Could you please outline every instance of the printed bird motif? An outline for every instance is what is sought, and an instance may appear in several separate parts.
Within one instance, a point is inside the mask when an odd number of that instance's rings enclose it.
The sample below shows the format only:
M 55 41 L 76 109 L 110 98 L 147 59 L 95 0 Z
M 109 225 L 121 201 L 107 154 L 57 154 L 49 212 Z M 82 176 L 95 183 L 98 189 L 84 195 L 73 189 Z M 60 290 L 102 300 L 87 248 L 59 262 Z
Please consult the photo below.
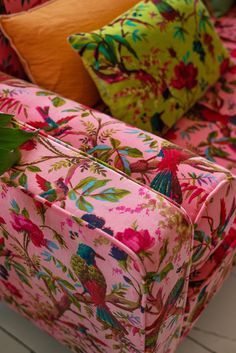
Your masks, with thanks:
M 172 145 L 167 145 L 162 147 L 161 151 L 159 152 L 158 156 L 162 158 L 157 167 L 158 171 L 157 175 L 155 176 L 150 185 L 153 189 L 169 197 L 180 205 L 183 201 L 181 187 L 178 178 L 177 174 L 179 165 L 191 157 L 191 153 Z
M 51 133 L 51 135 L 56 137 L 69 134 L 73 134 L 72 129 L 73 128 L 67 125 L 70 121 L 71 120 L 75 118 L 75 115 L 71 116 L 67 116 L 63 118 L 59 119 L 56 123 L 49 115 L 49 111 L 50 107 L 48 106 L 44 106 L 46 107 L 36 107 L 36 109 L 40 115 L 43 119 L 43 121 L 30 121 L 29 124 L 34 127 L 38 129 L 41 129 L 47 132 L 47 133 Z
M 191 323 L 193 323 L 200 315 L 203 311 L 206 306 L 206 304 L 209 299 L 209 294 L 207 290 L 209 288 L 206 286 L 205 285 L 199 294 L 197 301 L 194 308 L 191 312 L 188 318 L 188 322 Z
M 108 327 L 122 335 L 127 333 L 126 329 L 124 328 L 111 312 L 105 302 L 107 286 L 104 276 L 98 267 L 96 263 L 96 257 L 105 260 L 101 256 L 96 253 L 93 249 L 85 244 L 79 244 L 76 255 L 73 255 L 70 262 L 74 272 L 77 276 L 81 283 L 86 293 L 90 295 L 92 303 L 95 305 L 97 318 L 100 321 Z
M 99 70 L 97 70 L 93 68 L 94 73 L 102 80 L 110 84 L 121 82 L 130 79 L 136 80 L 147 86 L 149 86 L 153 93 L 157 95 L 158 88 L 158 84 L 155 78 L 150 74 L 144 70 L 140 69 L 141 70 L 129 70 L 122 66 L 121 68 L 117 68 L 116 72 L 111 74 L 104 73 Z
M 38 174 L 36 174 L 36 179 L 37 183 L 39 186 L 43 191 L 39 196 L 40 196 L 50 202 L 61 201 L 65 199 L 69 191 L 69 189 L 64 180 L 62 177 L 58 179 L 52 184 Z
M 225 200 L 223 199 L 220 200 L 220 218 L 219 223 L 215 229 L 214 226 L 214 219 L 209 216 L 204 216 L 205 219 L 207 219 L 210 227 L 212 248 L 216 250 L 212 252 L 212 254 L 207 261 L 204 259 L 201 267 L 194 271 L 192 271 L 189 282 L 189 296 L 193 296 L 206 281 L 212 276 L 222 263 L 228 254 L 229 250 L 232 252 L 232 249 L 236 248 L 236 236 L 234 228 L 232 228 L 228 231 L 228 227 L 232 219 L 235 218 L 236 202 L 235 198 L 234 198 L 230 209 L 227 216 Z M 198 252 L 204 249 L 203 248 L 197 249 Z M 208 236 L 204 233 L 204 239 Z M 209 243 L 205 246 L 209 247 Z M 221 242 L 219 245 L 219 238 Z
M 208 216 L 204 216 L 205 219 L 207 219 L 211 230 L 212 235 L 211 237 L 212 241 L 212 245 L 215 246 L 218 242 L 219 238 L 220 240 L 224 239 L 224 235 L 226 234 L 228 227 L 233 217 L 235 217 L 236 205 L 236 200 L 235 198 L 233 199 L 231 207 L 227 216 L 225 200 L 222 198 L 220 201 L 220 221 L 216 228 L 214 230 L 214 220 L 212 217 Z
M 231 125 L 236 126 L 236 116 L 224 115 L 221 114 L 208 108 L 202 107 L 204 106 L 200 106 L 197 108 L 203 119 L 207 121 L 216 125 L 219 129 L 223 136 L 217 136 L 218 134 L 214 137 L 214 136 L 210 138 L 209 142 L 214 145 L 224 146 L 224 145 L 230 148 L 235 154 L 236 150 L 236 138 L 233 137 L 233 127 L 231 127 Z M 215 155 L 215 152 L 219 152 L 217 148 L 216 150 L 213 145 L 213 148 L 209 151 L 211 152 L 210 157 Z M 209 159 L 208 151 L 210 150 L 208 148 L 206 151 L 206 155 Z M 227 156 L 223 156 L 226 157 L 227 159 Z
M 227 235 L 218 247 L 212 254 L 207 261 L 204 261 L 204 265 L 192 272 L 190 276 L 189 285 L 189 292 L 188 296 L 191 297 L 196 295 L 196 294 L 202 286 L 204 282 L 207 283 L 208 279 L 212 277 L 213 275 L 222 264 L 222 261 L 231 253 L 236 249 L 236 234 L 234 228 L 231 228 Z
M 158 317 L 153 323 L 153 324 L 147 327 L 146 330 L 148 333 L 147 332 L 146 348 L 153 348 L 156 344 L 161 328 L 164 323 L 170 316 L 175 314 L 175 313 L 179 312 L 178 308 L 176 308 L 176 304 L 182 294 L 182 293 L 184 289 L 186 279 L 184 275 L 183 277 L 179 278 L 175 285 L 171 291 Z M 185 273 L 186 275 L 187 265 L 183 267 Z
M 217 228 L 217 234 L 220 239 L 222 238 L 226 231 L 228 227 L 230 222 L 235 215 L 236 207 L 236 199 L 234 198 L 229 212 L 227 217 L 226 210 L 225 200 L 221 198 L 220 219 L 220 223 L 218 227 Z
M 99 348 L 99 346 L 107 347 L 107 345 L 102 341 L 93 335 L 89 333 L 89 332 L 88 328 L 83 325 L 79 323 L 77 324 L 63 320 L 60 319 L 59 322 L 67 326 L 77 333 L 78 337 L 82 338 L 80 339 L 85 339 L 89 344 L 92 349 L 97 352 L 102 353 L 104 352 L 104 350 Z
M 107 74 L 103 73 L 99 70 L 96 70 L 94 67 L 93 69 L 94 73 L 102 80 L 110 84 L 121 82 L 128 79 L 129 77 L 127 74 L 118 69 L 115 73 Z
M 171 5 L 166 2 L 168 1 L 160 0 L 152 0 L 153 2 L 156 6 L 159 12 L 164 19 L 169 22 L 172 22 L 176 20 L 176 18 L 180 18 L 180 14 L 178 10 L 174 9 Z
M 218 112 L 211 109 L 203 106 L 199 106 L 198 108 L 200 113 L 201 113 L 204 120 L 215 123 L 219 122 L 220 123 L 223 125 L 227 125 L 229 123 L 235 126 L 236 126 L 236 117 L 234 114 L 233 116 L 227 115 L 223 115 Z
M 45 122 L 47 125 L 48 127 L 46 128 L 50 130 L 53 129 L 58 128 L 59 126 L 51 117 L 50 119 L 49 112 L 49 108 L 47 105 L 46 107 L 42 108 L 44 107 L 37 107 L 36 109 L 42 117 Z

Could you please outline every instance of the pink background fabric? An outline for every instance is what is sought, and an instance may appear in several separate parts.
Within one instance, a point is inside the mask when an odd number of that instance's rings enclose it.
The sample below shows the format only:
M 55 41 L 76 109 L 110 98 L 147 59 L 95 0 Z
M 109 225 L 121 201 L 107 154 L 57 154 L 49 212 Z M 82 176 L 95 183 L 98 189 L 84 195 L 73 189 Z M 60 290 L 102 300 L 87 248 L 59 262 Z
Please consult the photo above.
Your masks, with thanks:
M 20 80 L 5 77 L 0 86 L 0 110 L 14 114 L 18 120 L 40 130 L 45 139 L 43 145 L 30 142 L 22 146 L 23 160 L 23 169 L 20 174 L 6 175 L 2 186 L 3 190 L 13 179 L 15 188 L 9 188 L 11 200 L 13 190 L 23 189 L 42 203 L 46 184 L 54 185 L 59 180 L 66 180 L 69 166 L 64 159 L 69 154 L 64 152 L 68 149 L 73 155 L 79 148 L 92 161 L 100 160 L 116 169 L 97 179 L 102 180 L 109 180 L 108 189 L 117 188 L 131 192 L 116 203 L 107 204 L 98 200 L 88 200 L 93 207 L 85 204 L 85 210 L 76 204 L 75 196 L 72 191 L 65 195 L 61 189 L 57 190 L 60 200 L 55 199 L 52 204 L 57 209 L 59 220 L 61 207 L 73 217 L 80 218 L 91 213 L 104 219 L 106 229 L 115 230 L 119 241 L 129 247 L 132 251 L 140 249 L 141 244 L 153 253 L 153 262 L 144 257 L 141 261 L 148 272 L 155 268 L 156 255 L 162 253 L 165 240 L 155 225 L 156 221 L 161 224 L 161 229 L 171 235 L 168 241 L 174 261 L 177 261 L 175 269 L 181 269 L 179 260 L 185 261 L 189 264 L 192 256 L 193 264 L 191 269 L 186 268 L 185 277 L 190 270 L 190 281 L 182 303 L 186 302 L 185 312 L 177 310 L 176 315 L 177 322 L 170 330 L 164 329 L 156 350 L 165 352 L 167 344 L 171 353 L 180 341 L 173 339 L 175 330 L 178 326 L 183 336 L 187 333 L 229 272 L 232 265 L 232 258 L 236 247 L 235 236 L 227 235 L 235 217 L 235 198 L 236 184 L 234 176 L 226 169 L 192 153 L 178 148 L 165 140 L 127 125 L 99 112 L 70 101 Z M 150 182 L 161 170 L 160 166 L 164 159 L 171 170 L 176 173 L 181 189 L 182 200 L 179 212 L 187 216 L 186 223 L 166 210 L 165 203 L 160 202 L 161 214 L 157 215 L 157 204 L 155 198 L 160 198 L 160 193 L 153 191 L 149 188 Z M 178 273 L 167 260 L 162 265 L 163 272 L 155 283 L 154 296 L 162 297 L 163 292 L 162 285 L 169 289 L 163 297 L 167 300 L 173 288 L 165 286 L 169 283 L 177 283 Z M 79 169 L 72 173 L 72 185 L 66 185 L 70 189 L 81 180 L 91 176 L 98 167 L 89 167 L 91 162 L 84 162 L 83 174 Z M 138 244 L 133 242 L 137 233 L 130 238 L 130 229 L 137 219 L 138 228 L 148 241 L 148 245 L 143 244 L 140 237 Z M 195 237 L 194 248 L 190 250 L 193 239 L 191 232 L 184 231 L 187 224 L 191 229 L 191 223 L 195 223 L 195 233 L 204 237 Z M 62 153 L 61 162 L 53 163 L 50 156 L 54 148 L 58 158 Z M 65 256 L 70 256 L 76 252 L 68 246 L 67 255 L 58 253 L 60 261 L 64 261 Z M 156 326 L 162 327 L 170 318 L 161 316 Z M 172 159 L 168 162 L 162 154 L 172 150 Z M 103 271 L 108 287 L 112 279 Z M 148 310 L 144 320 L 151 325 L 152 316 L 148 317 Z M 177 202 L 166 198 L 172 207 L 177 207 Z M 35 208 L 29 207 L 30 218 L 35 212 Z M 46 204 L 51 210 L 51 203 L 46 197 Z M 145 327 L 146 335 L 142 338 L 147 342 L 148 332 Z M 34 223 L 40 228 L 40 223 L 37 217 Z M 67 340 L 67 336 L 60 331 L 60 336 Z M 11 220 L 4 220 L 9 228 Z M 199 300 L 205 290 L 201 306 Z M 51 217 L 46 223 L 51 227 Z M 166 221 L 162 222 L 162 216 L 167 217 Z M 140 347 L 140 342 L 135 340 L 135 344 Z M 203 239 L 208 235 L 209 243 Z M 158 239 L 158 243 L 153 241 L 153 237 Z M 101 248 L 101 255 L 106 251 Z M 181 267 L 184 272 L 186 264 Z M 175 272 L 176 279 L 171 278 Z M 28 168 L 33 164 L 36 168 Z M 216 208 L 222 212 L 216 213 Z M 49 238 L 46 232 L 44 238 Z M 146 352 L 151 352 L 146 346 Z M 86 241 L 84 235 L 81 240 Z
M 38 138 L 33 151 L 26 145 L 22 147 L 21 171 L 13 170 L 4 174 L 1 180 L 1 196 L 7 211 L 0 221 L 3 236 L 1 242 L 5 256 L 1 260 L 1 264 L 6 270 L 6 262 L 10 261 L 11 265 L 8 269 L 8 278 L 2 281 L 1 296 L 22 312 L 60 340 L 89 351 L 92 336 L 98 337 L 103 352 L 115 352 L 114 343 L 119 344 L 116 335 L 120 335 L 120 344 L 130 350 L 145 351 L 147 333 L 146 328 L 150 325 L 149 336 L 156 340 L 154 347 L 164 353 L 167 347 L 172 352 L 177 345 L 176 331 L 181 329 L 183 321 L 183 312 L 186 300 L 191 250 L 192 226 L 186 213 L 161 195 L 138 184 L 121 173 L 99 163 L 90 156 L 85 156 L 75 149 L 42 134 Z M 96 315 L 97 292 L 85 295 L 71 263 L 79 244 L 85 244 L 95 250 L 103 259 L 97 261 L 93 271 L 100 270 L 106 281 L 107 305 L 113 316 L 125 328 L 125 334 L 98 319 Z M 54 183 L 64 180 L 69 189 L 66 194 L 58 191 L 56 199 L 49 201 L 43 194 L 46 183 Z M 151 327 L 156 319 L 147 312 L 152 309 L 156 310 L 152 299 L 157 293 L 160 298 L 160 309 L 163 313 L 152 330 Z M 79 323 L 85 326 L 90 336 L 84 341 L 72 326 L 77 324 L 80 316 Z M 93 207 L 93 211 L 77 205 L 75 192 L 90 202 Z M 59 317 L 55 311 L 62 299 L 68 303 Z M 175 288 L 181 280 L 181 295 L 172 298 Z M 89 301 L 91 313 L 89 319 L 85 319 Z M 80 300 L 81 312 L 75 305 L 75 299 Z M 171 324 L 168 330 L 160 329 L 167 323 Z M 55 288 L 48 284 L 53 278 L 57 278 L 54 282 Z M 36 298 L 40 303 L 40 308 L 33 305 Z M 169 223 L 170 216 L 179 221 Z M 161 278 L 156 280 L 152 279 L 154 273 Z M 116 198 L 111 196 L 106 199 L 105 195 L 121 195 Z M 70 309 L 72 305 L 71 300 L 74 304 L 73 315 Z M 102 228 L 98 224 L 102 219 L 104 223 Z M 89 184 L 85 184 L 87 177 L 91 179 Z M 77 186 L 82 180 L 84 187 Z M 14 179 L 14 188 L 10 185 Z M 48 294 L 43 292 L 48 287 Z M 98 288 L 103 288 L 101 282 Z
M 230 272 L 236 250 L 236 225 L 235 221 L 236 201 L 236 175 L 235 66 L 230 70 L 186 116 L 182 118 L 166 136 L 166 140 L 124 124 L 106 115 L 20 80 L 0 74 L 0 110 L 7 113 L 13 113 L 24 129 L 40 129 L 38 140 L 32 140 L 21 147 L 22 156 L 21 165 L 0 177 L 0 196 L 3 200 L 0 221 L 0 296 L 17 310 L 40 326 L 74 351 L 97 351 L 92 342 L 104 353 L 116 351 L 115 345 L 119 341 L 128 352 L 172 353 L 181 340 L 189 331 Z M 103 293 L 98 292 L 94 278 L 89 285 L 90 291 L 85 291 L 73 262 L 78 260 L 76 253 L 80 244 L 90 247 L 96 254 L 96 262 L 89 273 L 97 273 Z M 215 23 L 235 61 L 236 41 L 231 35 L 235 20 L 233 16 Z M 97 312 L 98 302 L 103 298 L 113 318 L 113 323 L 100 318 Z M 171 189 L 150 189 L 155 178 L 170 180 Z M 105 279 L 105 286 L 102 280 L 101 272 Z

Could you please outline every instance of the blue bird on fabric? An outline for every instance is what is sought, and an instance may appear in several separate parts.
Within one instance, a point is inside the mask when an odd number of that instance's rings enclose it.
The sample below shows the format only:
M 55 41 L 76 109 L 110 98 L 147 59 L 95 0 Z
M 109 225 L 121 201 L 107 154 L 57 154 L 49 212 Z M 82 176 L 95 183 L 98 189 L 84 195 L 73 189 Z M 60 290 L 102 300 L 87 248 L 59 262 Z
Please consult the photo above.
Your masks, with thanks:
M 179 165 L 183 162 L 191 157 L 190 152 L 184 150 L 170 144 L 171 145 L 163 146 L 158 155 L 160 157 L 162 157 L 162 159 L 159 163 L 157 168 L 158 172 L 152 181 L 150 185 L 153 189 L 169 197 L 173 200 L 180 204 L 182 203 L 182 193 L 180 184 L 178 178 L 177 174 Z
M 43 191 L 39 196 L 51 202 L 66 200 L 65 199 L 69 191 L 69 189 L 67 185 L 62 177 L 57 179 L 56 181 L 52 183 L 48 181 L 42 177 L 38 174 L 36 174 L 36 180 L 38 185 Z
M 115 317 L 106 304 L 106 295 L 107 285 L 104 276 L 101 271 L 98 267 L 96 263 L 96 257 L 105 260 L 101 256 L 96 253 L 92 248 L 85 244 L 79 244 L 76 255 L 73 255 L 70 262 L 74 272 L 77 276 L 81 283 L 86 293 L 90 295 L 92 303 L 96 306 L 96 311 L 97 319 L 103 323 L 107 327 L 121 334 L 127 334 L 126 329 L 122 325 Z
M 47 124 L 49 128 L 54 129 L 58 128 L 59 126 L 53 119 L 49 117 L 49 107 L 37 107 L 37 109 L 40 114 L 44 120 Z

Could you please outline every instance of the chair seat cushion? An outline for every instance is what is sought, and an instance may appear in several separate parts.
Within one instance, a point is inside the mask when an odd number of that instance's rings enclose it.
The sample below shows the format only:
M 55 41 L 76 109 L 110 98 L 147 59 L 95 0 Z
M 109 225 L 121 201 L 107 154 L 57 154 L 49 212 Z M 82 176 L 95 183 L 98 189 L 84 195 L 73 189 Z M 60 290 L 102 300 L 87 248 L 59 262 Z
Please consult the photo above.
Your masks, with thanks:
M 231 55 L 231 60 L 235 63 L 220 79 L 206 94 L 192 110 L 187 114 L 164 136 L 171 141 L 189 149 L 200 155 L 229 169 L 236 174 L 236 34 L 236 8 L 234 8 L 227 17 L 217 20 L 215 24 L 219 34 L 223 40 Z
M 165 137 L 171 141 L 200 155 L 227 168 L 236 174 L 236 66 L 230 69 L 218 82 L 215 86 L 210 89 L 198 105 L 197 105 L 170 130 Z M 220 245 L 211 254 L 207 261 L 195 271 L 191 271 L 190 282 L 183 335 L 186 335 L 197 318 L 210 300 L 213 294 L 220 288 L 223 283 L 223 279 L 230 271 L 232 264 L 232 260 L 236 250 L 236 218 L 234 224 Z M 236 57 L 236 38 L 234 35 L 236 27 L 235 9 L 229 16 L 217 21 L 216 25 L 221 36 L 230 51 L 232 60 L 235 61 Z M 198 232 L 194 237 L 201 236 Z

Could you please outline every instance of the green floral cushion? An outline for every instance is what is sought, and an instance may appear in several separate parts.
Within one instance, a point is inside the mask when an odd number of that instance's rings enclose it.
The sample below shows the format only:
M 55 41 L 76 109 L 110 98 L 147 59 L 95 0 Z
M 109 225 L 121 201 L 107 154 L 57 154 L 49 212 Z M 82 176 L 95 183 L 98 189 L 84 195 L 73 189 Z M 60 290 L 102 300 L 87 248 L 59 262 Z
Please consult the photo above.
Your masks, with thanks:
M 104 101 L 109 107 L 113 116 L 138 127 L 149 131 L 160 132 L 165 126 L 170 127 L 203 95 L 209 86 L 215 83 L 221 74 L 221 69 L 229 59 L 227 53 L 214 29 L 205 6 L 198 0 L 147 0 L 140 3 L 104 28 L 91 33 L 81 33 L 70 36 L 69 41 L 74 49 L 78 51 L 97 86 Z

